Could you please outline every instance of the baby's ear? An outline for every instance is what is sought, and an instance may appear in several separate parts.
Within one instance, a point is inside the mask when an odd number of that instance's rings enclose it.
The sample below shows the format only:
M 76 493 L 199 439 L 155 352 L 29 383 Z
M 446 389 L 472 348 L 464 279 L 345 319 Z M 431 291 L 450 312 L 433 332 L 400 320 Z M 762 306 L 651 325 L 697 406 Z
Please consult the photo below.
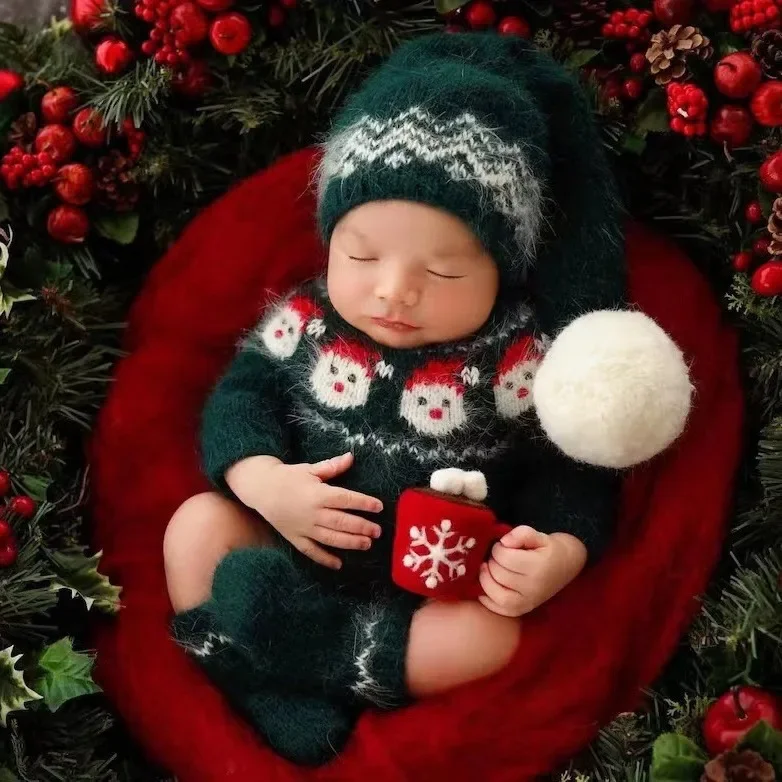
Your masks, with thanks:
M 542 427 L 552 442 L 567 455 L 578 461 L 609 468 L 626 468 L 650 459 L 670 446 L 684 430 L 691 406 L 693 390 L 687 365 L 681 351 L 665 331 L 650 317 L 638 311 L 602 310 L 588 313 L 574 320 L 554 339 L 537 372 L 533 388 L 533 401 Z

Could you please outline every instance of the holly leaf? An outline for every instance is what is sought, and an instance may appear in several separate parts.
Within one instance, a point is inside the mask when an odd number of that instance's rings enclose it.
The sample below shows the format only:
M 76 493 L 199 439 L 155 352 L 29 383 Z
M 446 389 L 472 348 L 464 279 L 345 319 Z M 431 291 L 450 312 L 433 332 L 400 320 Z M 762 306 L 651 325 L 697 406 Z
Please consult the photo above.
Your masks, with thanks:
M 38 502 L 44 502 L 47 498 L 47 491 L 52 482 L 50 478 L 26 474 L 21 477 L 21 482 L 28 495 Z
M 694 742 L 682 735 L 673 733 L 663 734 L 654 742 L 651 775 L 652 782 L 698 782 L 708 759 L 707 755 Z
M 6 281 L 3 281 L 0 290 L 0 316 L 8 316 L 16 303 L 27 301 L 34 300 L 35 296 L 24 292 L 18 289 Z
M 7 727 L 7 716 L 11 712 L 25 709 L 27 704 L 43 697 L 28 686 L 24 679 L 24 672 L 16 669 L 16 663 L 21 659 L 22 655 L 13 656 L 13 645 L 0 652 L 0 724 Z
M 82 548 L 71 548 L 57 551 L 47 551 L 54 568 L 56 575 L 50 588 L 54 591 L 65 589 L 71 592 L 72 597 L 82 597 L 88 610 L 94 606 L 101 611 L 112 614 L 117 613 L 120 607 L 119 597 L 122 588 L 112 585 L 107 577 L 97 571 L 102 551 L 88 557 Z
M 113 214 L 105 215 L 94 222 L 94 226 L 97 232 L 104 237 L 122 245 L 128 245 L 132 243 L 136 237 L 139 226 L 139 217 L 138 213 L 129 212 L 131 213 Z
M 624 135 L 622 142 L 622 149 L 632 154 L 641 155 L 644 151 L 646 147 L 646 138 L 632 133 L 628 133 Z
M 72 639 L 66 637 L 46 647 L 39 658 L 38 665 L 41 673 L 36 683 L 36 690 L 40 693 L 49 709 L 53 712 L 57 711 L 64 703 L 80 696 L 102 692 L 101 688 L 93 681 L 92 674 L 95 659 L 89 654 L 73 651 Z
M 669 128 L 669 119 L 666 106 L 666 98 L 662 89 L 653 89 L 639 107 L 635 118 L 635 131 L 637 135 L 643 136 L 650 132 L 666 132 Z
M 576 70 L 581 68 L 595 58 L 599 54 L 599 50 L 586 48 L 574 51 L 566 60 L 566 67 Z
M 469 0 L 436 0 L 435 4 L 437 12 L 442 15 L 445 15 L 454 11 L 468 4 Z
M 782 775 L 782 732 L 775 729 L 766 721 L 761 721 L 748 731 L 740 742 L 740 747 L 754 750 L 763 756 L 775 769 L 777 776 Z
M 0 367 L 0 385 L 3 385 L 7 379 L 11 371 L 11 368 L 4 368 Z
M 720 58 L 728 54 L 742 50 L 746 48 L 746 42 L 740 37 L 731 33 L 723 32 L 715 35 L 713 40 L 717 56 Z

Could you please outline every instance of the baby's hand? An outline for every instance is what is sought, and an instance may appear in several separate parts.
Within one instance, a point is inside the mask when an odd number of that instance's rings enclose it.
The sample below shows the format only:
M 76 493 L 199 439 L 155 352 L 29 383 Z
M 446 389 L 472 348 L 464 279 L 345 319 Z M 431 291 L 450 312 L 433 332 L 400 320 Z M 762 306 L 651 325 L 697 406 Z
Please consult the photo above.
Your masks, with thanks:
M 500 615 L 515 617 L 528 613 L 552 597 L 574 579 L 586 564 L 586 550 L 582 542 L 570 535 L 562 533 L 549 535 L 541 533 L 528 526 L 519 526 L 508 533 L 493 547 L 491 559 L 482 565 L 479 580 L 485 594 L 478 599 L 485 607 Z
M 290 465 L 268 457 L 252 457 L 234 466 L 227 477 L 232 489 L 245 504 L 257 511 L 302 554 L 327 567 L 340 569 L 342 562 L 318 544 L 323 544 L 337 548 L 367 550 L 371 545 L 371 540 L 380 536 L 381 526 L 346 511 L 353 510 L 375 513 L 382 510 L 383 504 L 375 498 L 353 491 L 328 485 L 327 481 L 335 478 L 349 469 L 353 462 L 353 454 L 346 454 L 313 464 L 306 463 Z

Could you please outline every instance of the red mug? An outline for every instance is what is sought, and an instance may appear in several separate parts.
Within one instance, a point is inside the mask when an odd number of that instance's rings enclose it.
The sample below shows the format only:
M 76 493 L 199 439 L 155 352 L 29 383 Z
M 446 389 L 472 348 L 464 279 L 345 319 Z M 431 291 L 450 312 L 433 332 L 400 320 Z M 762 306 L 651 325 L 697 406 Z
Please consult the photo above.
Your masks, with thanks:
M 407 590 L 432 599 L 447 600 L 475 599 L 484 594 L 479 582 L 480 569 L 492 544 L 512 530 L 511 526 L 498 521 L 493 513 L 487 506 L 468 499 L 427 489 L 417 488 L 404 491 L 397 505 L 392 567 L 392 578 L 395 584 Z

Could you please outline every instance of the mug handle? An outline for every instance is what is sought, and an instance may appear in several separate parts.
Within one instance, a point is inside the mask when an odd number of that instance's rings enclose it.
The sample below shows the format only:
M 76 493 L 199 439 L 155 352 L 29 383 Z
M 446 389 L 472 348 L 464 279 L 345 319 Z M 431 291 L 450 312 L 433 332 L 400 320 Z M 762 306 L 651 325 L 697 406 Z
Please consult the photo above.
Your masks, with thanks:
M 494 534 L 492 538 L 482 561 L 486 561 L 486 556 L 490 551 L 492 546 L 508 533 L 514 529 L 514 526 L 501 522 L 497 522 L 494 526 Z M 478 578 L 470 585 L 462 599 L 472 599 L 477 600 L 479 597 L 485 595 Z

